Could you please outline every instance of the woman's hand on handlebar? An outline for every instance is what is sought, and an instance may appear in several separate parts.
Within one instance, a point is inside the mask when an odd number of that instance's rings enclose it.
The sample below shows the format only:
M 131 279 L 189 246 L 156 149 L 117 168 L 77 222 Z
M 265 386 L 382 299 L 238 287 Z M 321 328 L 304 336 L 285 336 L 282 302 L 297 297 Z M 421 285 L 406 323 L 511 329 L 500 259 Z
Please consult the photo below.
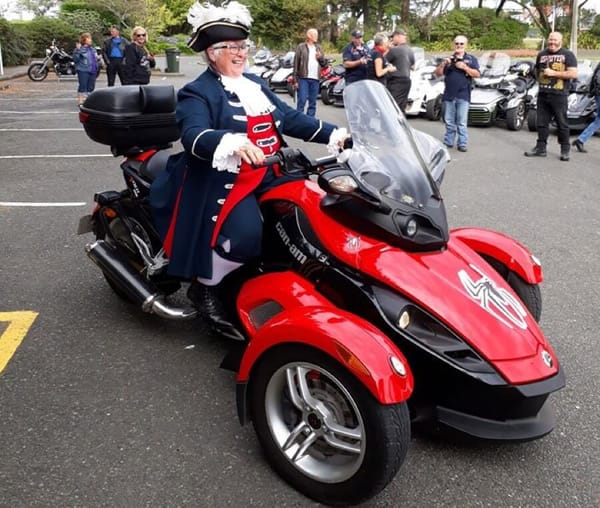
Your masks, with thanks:
M 254 145 L 250 143 L 246 143 L 240 147 L 236 153 L 236 155 L 239 155 L 243 161 L 247 163 L 257 167 L 264 166 L 265 159 L 265 155 L 261 149 Z

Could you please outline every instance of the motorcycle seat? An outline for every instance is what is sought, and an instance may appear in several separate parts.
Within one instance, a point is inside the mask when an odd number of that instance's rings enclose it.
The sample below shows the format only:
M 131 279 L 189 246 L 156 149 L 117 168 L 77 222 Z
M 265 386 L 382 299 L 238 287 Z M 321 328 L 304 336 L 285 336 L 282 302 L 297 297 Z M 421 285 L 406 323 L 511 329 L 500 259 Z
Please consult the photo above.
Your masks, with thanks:
M 149 181 L 153 181 L 166 167 L 168 158 L 173 154 L 165 150 L 160 150 L 147 160 L 140 168 L 140 174 Z

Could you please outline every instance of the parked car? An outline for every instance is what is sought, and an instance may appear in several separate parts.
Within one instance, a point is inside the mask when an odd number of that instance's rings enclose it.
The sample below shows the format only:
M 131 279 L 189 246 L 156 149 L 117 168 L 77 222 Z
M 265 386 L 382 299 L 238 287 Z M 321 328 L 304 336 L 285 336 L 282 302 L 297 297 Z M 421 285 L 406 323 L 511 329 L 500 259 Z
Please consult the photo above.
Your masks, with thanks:
M 531 101 L 530 92 L 536 83 L 534 75 L 535 62 L 527 60 L 517 60 L 511 64 L 511 59 L 506 53 L 498 52 L 486 52 L 480 59 L 480 67 L 481 77 L 473 80 L 474 84 L 469 108 L 468 125 L 491 126 L 501 120 L 509 130 L 520 130 L 525 122 Z

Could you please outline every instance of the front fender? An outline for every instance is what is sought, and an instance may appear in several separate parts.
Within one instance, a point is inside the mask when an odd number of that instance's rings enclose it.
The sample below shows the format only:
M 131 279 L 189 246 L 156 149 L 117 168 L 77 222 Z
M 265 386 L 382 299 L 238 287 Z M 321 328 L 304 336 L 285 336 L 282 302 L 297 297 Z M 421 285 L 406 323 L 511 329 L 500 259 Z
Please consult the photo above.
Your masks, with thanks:
M 252 370 L 265 352 L 273 347 L 288 344 L 302 344 L 323 351 L 344 366 L 362 382 L 378 401 L 384 404 L 400 403 L 408 399 L 413 390 L 414 380 L 405 357 L 391 340 L 377 328 L 367 321 L 351 313 L 339 309 L 316 291 L 313 285 L 294 272 L 280 272 L 260 276 L 246 283 L 239 294 L 237 302 L 241 320 L 251 338 L 242 358 L 237 379 L 238 383 L 245 384 L 251 379 Z M 392 366 L 391 360 L 393 356 L 403 364 L 405 372 L 402 376 Z
M 484 228 L 457 228 L 450 232 L 451 237 L 459 240 L 465 244 L 477 253 L 486 255 L 497 260 L 517 274 L 529 284 L 539 284 L 543 281 L 543 277 L 541 265 L 539 261 L 531 252 L 528 248 L 514 239 L 502 233 Z

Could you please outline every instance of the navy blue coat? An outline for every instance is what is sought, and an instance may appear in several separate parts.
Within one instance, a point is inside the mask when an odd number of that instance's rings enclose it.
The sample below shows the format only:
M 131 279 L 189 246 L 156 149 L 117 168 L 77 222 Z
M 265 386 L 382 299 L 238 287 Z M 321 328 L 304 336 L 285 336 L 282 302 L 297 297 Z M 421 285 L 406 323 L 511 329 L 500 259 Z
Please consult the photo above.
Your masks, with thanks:
M 179 91 L 176 115 L 185 151 L 170 157 L 166 170 L 153 183 L 150 196 L 154 222 L 163 240 L 168 246 L 166 250 L 170 258 L 168 273 L 174 276 L 189 279 L 197 276 L 207 278 L 212 277 L 212 251 L 210 244 L 217 216 L 238 175 L 227 171 L 218 171 L 212 167 L 213 154 L 225 133 L 247 133 L 245 113 L 237 97 L 225 90 L 220 81 L 220 76 L 210 68 Z M 276 107 L 272 114 L 279 134 L 326 144 L 335 126 L 306 115 L 292 108 L 278 98 L 259 77 L 245 74 L 247 78 L 260 84 L 263 92 Z

